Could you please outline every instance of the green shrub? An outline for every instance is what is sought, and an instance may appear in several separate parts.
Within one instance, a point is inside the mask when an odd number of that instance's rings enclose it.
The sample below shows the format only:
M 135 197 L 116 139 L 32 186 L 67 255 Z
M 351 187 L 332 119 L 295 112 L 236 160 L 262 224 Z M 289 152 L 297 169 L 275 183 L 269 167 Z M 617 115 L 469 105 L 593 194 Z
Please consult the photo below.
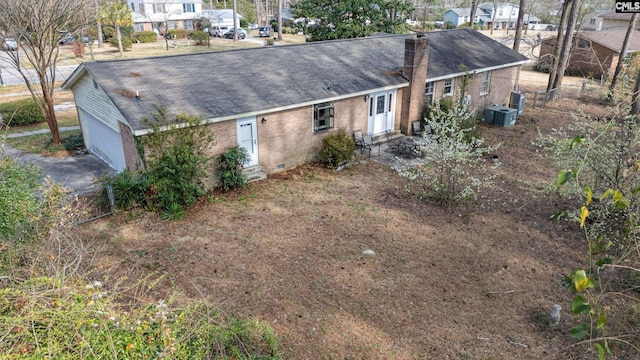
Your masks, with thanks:
M 142 158 L 146 160 L 146 173 L 133 174 L 126 171 L 114 177 L 104 179 L 101 181 L 105 187 L 111 184 L 117 208 L 129 209 L 135 205 L 141 205 L 148 209 L 163 211 L 162 218 L 175 219 L 182 218 L 184 214 L 183 207 L 193 204 L 197 199 L 205 193 L 204 181 L 207 168 L 211 159 L 207 152 L 213 140 L 206 126 L 201 126 L 202 118 L 179 115 L 170 123 L 162 109 L 157 114 L 153 114 L 153 120 L 145 119 L 154 129 L 150 134 L 138 139 L 138 149 Z M 160 127 L 175 128 L 172 130 L 158 131 Z M 183 128 L 175 129 L 176 124 L 187 125 Z
M 168 31 L 168 32 L 170 39 L 182 39 L 186 38 L 189 34 L 189 31 L 188 31 L 184 29 L 172 29 Z
M 246 185 L 247 181 L 246 175 L 243 172 L 243 165 L 247 160 L 249 155 L 246 149 L 238 146 L 234 146 L 229 148 L 219 156 L 218 161 L 219 165 L 218 172 L 219 179 L 221 183 L 221 187 L 224 191 L 228 191 L 234 189 L 242 188 Z
M 353 158 L 355 147 L 355 140 L 343 129 L 339 129 L 339 130 L 330 135 L 327 136 L 322 139 L 323 146 L 319 154 L 320 159 L 328 168 L 335 168 L 345 163 Z
M 191 39 L 196 41 L 196 43 L 202 45 L 202 44 L 206 44 L 209 38 L 209 35 L 203 31 L 198 30 L 193 32 L 190 37 Z
M 134 33 L 134 35 L 135 39 L 139 41 L 141 43 L 152 43 L 157 41 L 158 36 L 156 32 L 150 31 L 145 31 L 141 32 L 138 32 Z
M 132 48 L 133 42 L 133 40 L 129 37 L 122 35 L 122 40 L 121 38 L 123 50 L 127 50 Z M 115 36 L 108 40 L 109 44 L 113 47 L 118 48 L 118 42 Z
M 40 109 L 32 98 L 28 98 L 26 99 L 18 100 L 2 104 L 0 104 L 0 116 L 2 116 L 3 123 L 9 126 L 23 126 L 37 123 L 41 123 L 45 121 L 45 119 Z
M 67 136 L 62 139 L 62 143 L 65 149 L 65 150 L 69 150 L 69 151 L 84 147 L 84 142 L 83 137 L 81 132 L 80 134 L 72 135 Z
M 127 210 L 133 207 L 137 203 L 143 201 L 148 188 L 144 177 L 133 173 L 126 169 L 125 171 L 116 175 L 103 178 L 99 181 L 105 186 L 103 197 L 107 199 L 107 186 L 111 186 L 113 193 L 115 207 Z
M 265 40 L 265 44 L 268 45 L 274 45 L 275 41 L 273 38 L 268 38 Z
M 239 24 L 239 26 L 243 28 L 247 28 L 249 24 L 249 22 L 245 19 L 240 19 Z

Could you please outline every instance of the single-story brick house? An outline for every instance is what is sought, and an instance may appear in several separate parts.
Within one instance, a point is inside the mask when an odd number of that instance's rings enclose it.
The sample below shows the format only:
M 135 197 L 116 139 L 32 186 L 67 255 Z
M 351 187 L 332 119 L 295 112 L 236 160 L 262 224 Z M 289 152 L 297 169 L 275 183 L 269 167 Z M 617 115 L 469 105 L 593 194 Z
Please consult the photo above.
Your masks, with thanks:
M 420 120 L 425 99 L 454 95 L 465 75 L 470 80 L 466 89 L 471 105 L 479 109 L 507 102 L 511 91 L 517 86 L 520 68 L 527 58 L 474 30 L 458 29 L 414 35 L 384 35 L 353 39 L 148 58 L 87 62 L 80 65 L 61 87 L 73 92 L 86 146 L 117 170 L 138 169 L 143 166 L 133 138 L 147 134 L 152 130 L 144 120 L 161 108 L 172 118 L 181 113 L 202 116 L 216 139 L 212 154 L 220 153 L 229 146 L 239 145 L 248 149 L 251 156 L 250 166 L 260 166 L 267 174 L 291 168 L 311 160 L 320 148 L 322 138 L 340 127 L 349 132 L 360 128 L 364 133 L 383 134 L 388 130 L 410 134 L 412 121 Z
M 614 73 L 616 67 L 619 60 L 627 29 L 593 31 L 582 31 L 577 33 L 574 38 L 574 44 L 567 67 L 568 74 L 592 77 L 597 77 L 608 76 Z M 552 58 L 556 41 L 555 37 L 542 40 L 537 67 L 542 70 L 546 70 L 549 68 Z M 625 56 L 629 56 L 635 52 L 640 51 L 640 30 L 634 30 Z

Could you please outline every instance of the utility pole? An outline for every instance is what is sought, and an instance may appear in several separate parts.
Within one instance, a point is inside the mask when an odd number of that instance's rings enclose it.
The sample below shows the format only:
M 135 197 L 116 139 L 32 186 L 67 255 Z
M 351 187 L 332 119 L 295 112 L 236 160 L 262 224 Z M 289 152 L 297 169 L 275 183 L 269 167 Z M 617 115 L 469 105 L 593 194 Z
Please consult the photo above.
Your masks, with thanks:
M 278 0 L 278 40 L 282 40 L 282 26 L 283 22 L 282 20 L 283 4 L 283 0 Z
M 236 0 L 233 0 L 233 22 L 234 34 L 233 41 L 236 42 L 237 42 L 238 38 L 238 25 L 236 22 L 236 15 L 237 17 L 236 8 Z

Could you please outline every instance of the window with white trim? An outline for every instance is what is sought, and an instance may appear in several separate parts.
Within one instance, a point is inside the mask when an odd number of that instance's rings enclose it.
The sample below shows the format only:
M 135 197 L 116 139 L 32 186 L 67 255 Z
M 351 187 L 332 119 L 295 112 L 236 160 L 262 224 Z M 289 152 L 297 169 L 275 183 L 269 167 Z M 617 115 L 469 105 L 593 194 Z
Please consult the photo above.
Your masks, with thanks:
M 130 5 L 132 11 L 135 12 L 135 3 L 131 2 Z
M 183 3 L 183 12 L 187 13 L 191 13 L 195 12 L 195 7 L 194 3 Z
M 432 105 L 434 101 L 434 96 L 435 82 L 427 82 L 425 86 L 425 101 L 427 105 Z
M 487 71 L 482 74 L 482 77 L 480 89 L 480 95 L 484 95 L 489 93 L 491 72 Z
M 163 3 L 159 4 L 152 4 L 153 6 L 153 13 L 166 13 L 165 8 L 165 4 Z
M 313 128 L 314 132 L 317 131 L 333 128 L 334 118 L 334 105 L 328 102 L 314 105 L 314 111 Z
M 190 30 L 194 30 L 194 21 L 192 20 L 185 20 L 185 29 Z
M 453 79 L 448 79 L 444 80 L 444 88 L 443 95 L 445 96 L 449 96 L 453 95 Z

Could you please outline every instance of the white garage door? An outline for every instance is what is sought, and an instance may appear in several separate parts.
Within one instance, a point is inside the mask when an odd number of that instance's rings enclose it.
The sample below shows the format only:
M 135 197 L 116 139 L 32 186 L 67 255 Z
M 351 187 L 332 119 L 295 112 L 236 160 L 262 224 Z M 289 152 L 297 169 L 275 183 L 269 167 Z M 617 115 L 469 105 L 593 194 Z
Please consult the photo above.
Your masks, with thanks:
M 86 144 L 90 150 L 101 158 L 113 168 L 121 172 L 126 169 L 125 157 L 121 138 L 119 133 L 91 115 L 80 109 L 83 127 L 83 134 Z

